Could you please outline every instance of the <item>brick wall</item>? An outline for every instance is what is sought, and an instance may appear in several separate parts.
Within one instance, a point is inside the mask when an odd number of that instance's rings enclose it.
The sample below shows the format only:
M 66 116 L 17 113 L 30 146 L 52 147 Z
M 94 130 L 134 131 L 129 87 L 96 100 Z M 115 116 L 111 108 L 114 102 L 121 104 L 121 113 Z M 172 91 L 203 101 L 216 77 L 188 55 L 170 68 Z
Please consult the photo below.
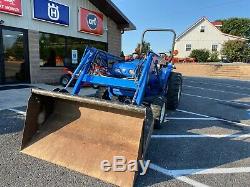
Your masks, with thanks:
M 29 46 L 29 50 L 30 70 L 30 75 L 31 83 L 59 83 L 60 78 L 63 73 L 63 68 L 61 67 L 40 67 L 40 62 L 39 43 L 39 32 L 37 31 L 28 30 Z
M 108 27 L 108 51 L 113 54 L 117 56 L 120 56 L 121 52 L 121 31 L 122 30 L 118 29 L 117 25 L 114 21 L 109 18 L 108 19 L 108 25 L 107 23 Z
M 250 64 L 206 64 L 188 63 L 176 63 L 175 65 L 177 69 L 176 70 L 176 71 L 181 73 L 185 76 L 198 77 L 208 77 L 229 78 L 246 80 L 250 80 Z

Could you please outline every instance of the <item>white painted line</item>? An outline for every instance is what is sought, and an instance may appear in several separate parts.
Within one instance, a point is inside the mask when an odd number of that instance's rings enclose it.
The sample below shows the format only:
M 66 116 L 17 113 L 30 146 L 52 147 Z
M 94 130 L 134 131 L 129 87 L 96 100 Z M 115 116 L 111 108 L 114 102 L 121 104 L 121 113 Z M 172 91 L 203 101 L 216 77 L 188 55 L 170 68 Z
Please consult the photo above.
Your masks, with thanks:
M 193 112 L 182 110 L 179 109 L 175 110 L 181 112 L 195 115 L 209 118 L 213 118 L 219 121 L 223 121 L 225 122 L 234 124 L 240 126 L 246 127 L 250 127 L 250 125 L 238 122 L 227 120 L 226 119 L 218 118 L 211 116 L 206 115 Z
M 164 119 L 169 120 L 198 120 L 213 121 L 218 119 L 212 118 L 183 118 L 179 117 L 181 118 L 175 117 L 168 117 Z
M 194 115 L 207 118 L 211 118 L 215 119 L 216 118 L 206 115 L 197 113 L 184 110 L 179 109 L 175 110 L 181 112 Z
M 205 99 L 213 100 L 221 102 L 231 103 L 235 104 L 242 105 L 249 107 L 250 107 L 250 105 L 245 103 L 233 101 L 223 100 L 214 98 L 208 97 L 197 95 L 190 94 L 184 93 L 182 93 L 182 95 L 191 96 L 192 97 L 196 97 L 200 98 Z
M 175 176 L 195 175 L 200 175 L 217 174 L 226 174 L 243 173 L 250 173 L 250 167 L 237 167 L 233 168 L 213 168 L 195 169 L 191 169 L 173 170 L 167 170 Z
M 226 93 L 238 95 L 246 96 L 250 97 L 250 95 L 248 94 L 240 93 L 236 92 L 226 91 L 214 89 L 205 88 L 193 86 L 185 85 L 182 86 L 187 87 L 198 89 L 210 91 L 217 92 Z
M 151 135 L 151 138 L 160 139 L 164 139 L 181 138 L 250 138 L 250 134 L 223 134 L 225 135 L 217 134 L 203 134 L 201 135 Z
M 193 81 L 185 79 L 185 83 L 186 81 L 200 84 L 213 85 L 217 86 L 215 85 L 231 88 L 235 88 L 243 90 L 250 90 L 250 88 L 239 86 L 229 84 L 219 83 L 209 83 L 203 82 Z
M 26 116 L 26 112 L 21 111 L 21 110 L 12 109 L 8 109 L 8 110 L 18 113 L 16 114 L 20 114 Z
M 170 176 L 176 179 L 191 185 L 197 187 L 208 187 L 208 186 L 199 182 L 184 176 L 176 175 L 170 170 L 168 170 L 152 163 L 149 166 L 150 169 L 154 170 L 163 174 L 166 175 Z
M 180 177 L 175 177 L 176 179 L 191 185 L 195 187 L 209 187 L 209 186 L 194 180 L 189 178 L 185 176 L 178 176 Z

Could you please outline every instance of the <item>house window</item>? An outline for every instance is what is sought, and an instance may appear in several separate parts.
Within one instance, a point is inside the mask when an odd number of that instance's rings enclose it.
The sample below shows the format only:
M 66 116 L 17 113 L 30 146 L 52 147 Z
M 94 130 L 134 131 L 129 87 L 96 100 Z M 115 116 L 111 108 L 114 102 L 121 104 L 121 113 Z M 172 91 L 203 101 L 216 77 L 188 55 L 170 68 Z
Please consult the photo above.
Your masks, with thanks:
M 218 51 L 218 45 L 214 44 L 213 46 L 212 44 L 212 51 L 214 52 Z
M 192 47 L 191 44 L 186 44 L 186 51 L 191 51 Z
M 201 26 L 200 31 L 201 32 L 205 32 L 205 26 Z

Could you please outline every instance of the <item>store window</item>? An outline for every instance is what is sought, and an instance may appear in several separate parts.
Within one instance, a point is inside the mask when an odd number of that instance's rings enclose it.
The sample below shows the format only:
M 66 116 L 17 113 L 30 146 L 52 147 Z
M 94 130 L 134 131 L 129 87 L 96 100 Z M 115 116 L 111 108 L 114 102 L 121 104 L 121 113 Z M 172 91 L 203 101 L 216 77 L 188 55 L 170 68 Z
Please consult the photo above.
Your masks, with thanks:
M 51 67 L 64 66 L 65 52 L 66 44 L 65 46 L 66 38 L 63 36 L 62 36 L 51 34 L 40 33 L 40 42 L 39 40 L 40 46 L 40 66 L 47 67 Z
M 69 67 L 67 66 L 73 67 L 77 66 L 81 59 L 85 49 L 87 45 L 88 46 L 94 47 L 102 50 L 107 51 L 107 44 L 102 42 L 95 41 L 77 38 L 63 36 L 51 34 L 44 33 L 40 33 L 40 66 L 43 67 L 57 67 L 64 66 Z M 73 55 L 75 58 L 77 55 L 77 59 L 73 59 Z
M 88 47 L 88 40 L 81 39 L 77 38 L 74 38 L 68 37 L 66 41 L 67 43 L 66 55 L 65 66 L 76 66 L 80 61 L 86 47 L 87 45 Z M 72 53 L 75 51 L 77 55 L 77 60 L 72 59 Z

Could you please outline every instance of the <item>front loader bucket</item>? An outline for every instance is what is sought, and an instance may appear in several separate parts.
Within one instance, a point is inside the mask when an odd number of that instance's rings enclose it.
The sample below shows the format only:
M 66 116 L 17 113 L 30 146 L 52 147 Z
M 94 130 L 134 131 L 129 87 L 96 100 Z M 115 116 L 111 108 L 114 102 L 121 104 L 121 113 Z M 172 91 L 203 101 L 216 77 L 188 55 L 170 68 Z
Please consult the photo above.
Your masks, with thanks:
M 114 156 L 123 156 L 128 160 L 137 160 L 142 159 L 145 154 L 152 130 L 153 124 L 151 117 L 151 113 L 150 109 L 141 107 L 122 105 L 93 98 L 87 98 L 67 95 L 59 93 L 36 89 L 32 89 L 32 94 L 29 100 L 21 148 L 21 152 L 26 154 L 67 168 L 105 181 L 120 186 L 133 186 L 137 172 L 116 172 L 112 171 L 106 172 L 101 169 L 101 161 L 107 160 L 112 164 Z

